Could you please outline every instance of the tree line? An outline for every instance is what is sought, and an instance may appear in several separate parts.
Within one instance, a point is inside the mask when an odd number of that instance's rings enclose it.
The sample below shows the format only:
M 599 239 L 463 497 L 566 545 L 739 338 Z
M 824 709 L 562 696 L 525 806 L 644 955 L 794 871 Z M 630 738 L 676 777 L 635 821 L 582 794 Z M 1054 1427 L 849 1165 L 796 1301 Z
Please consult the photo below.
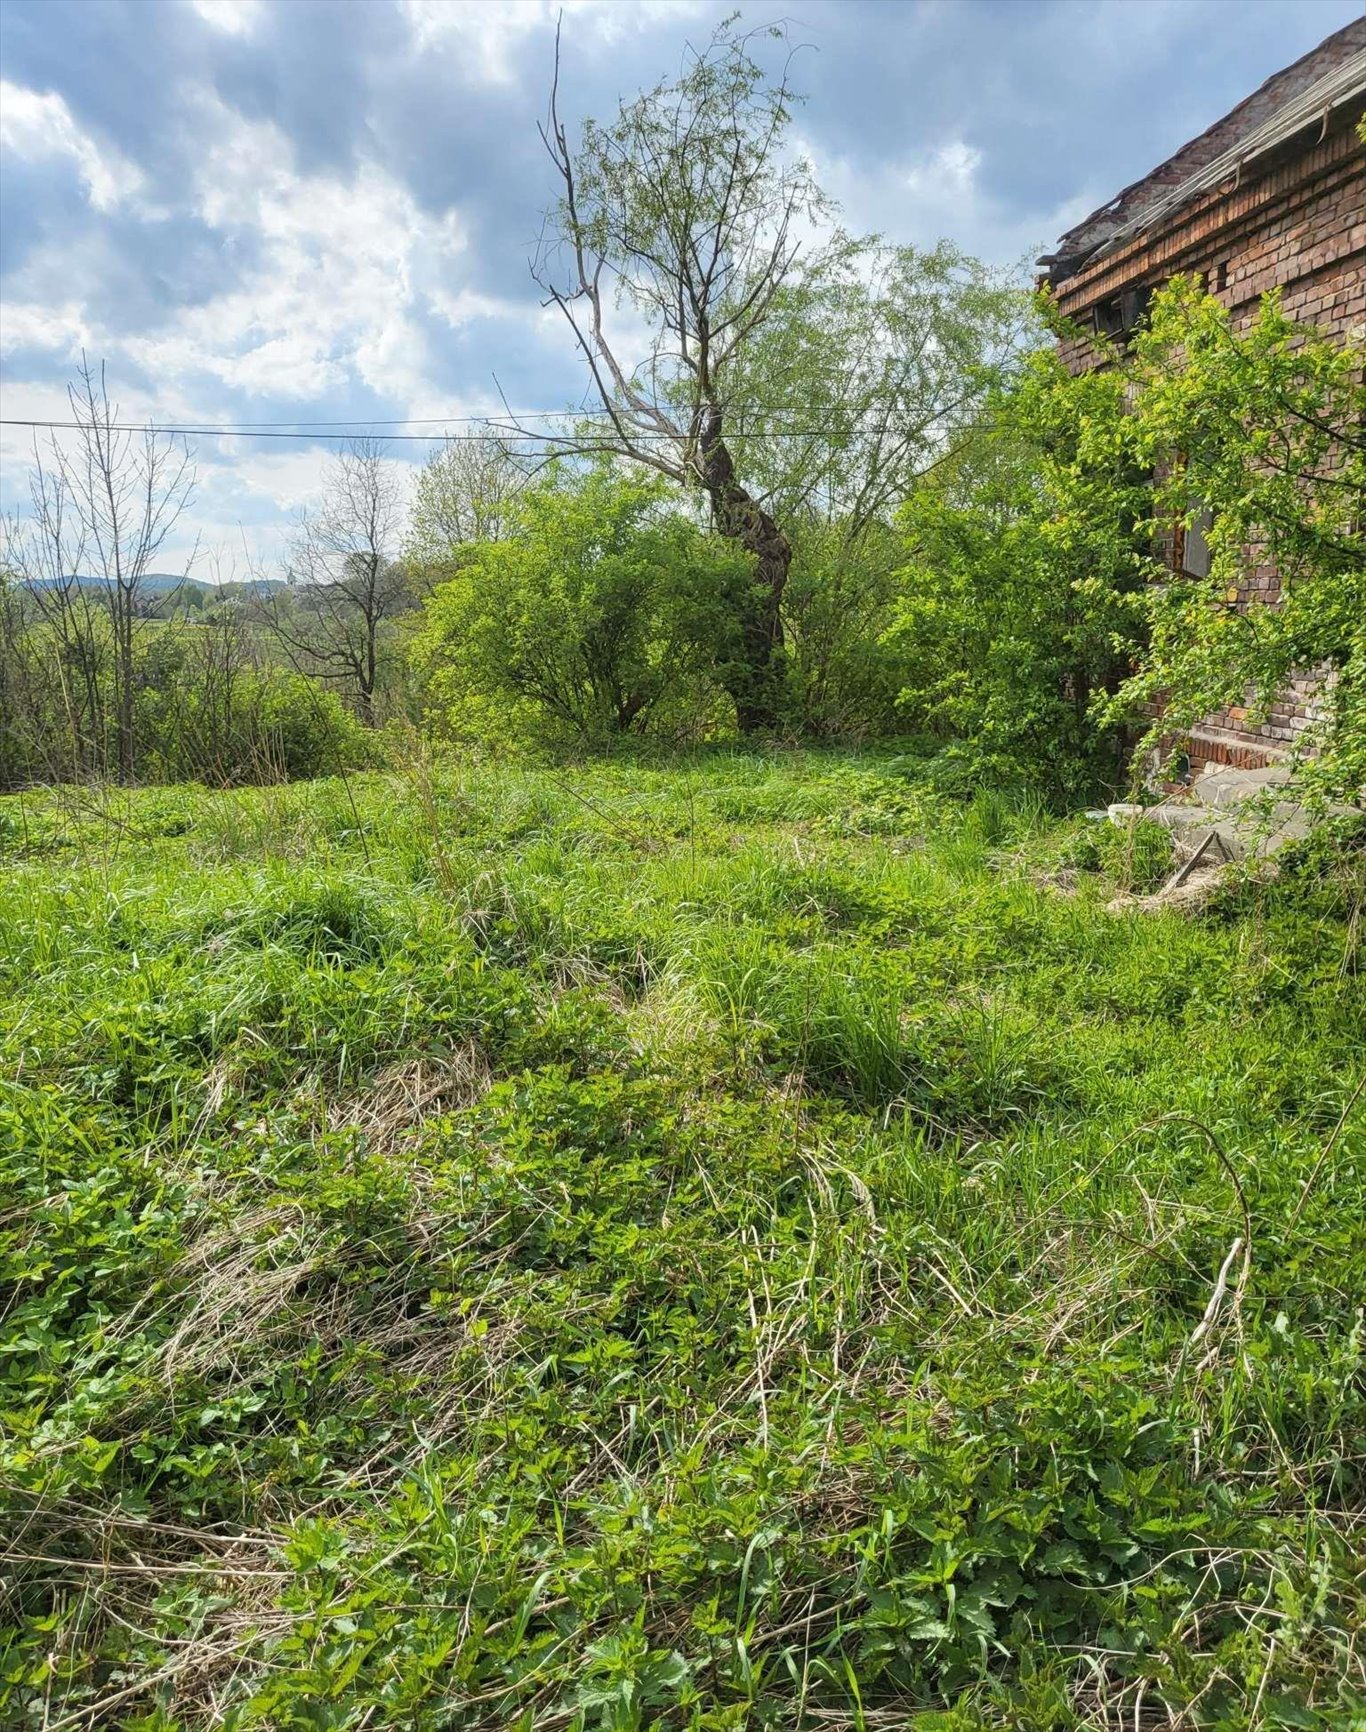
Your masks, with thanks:
M 420 472 L 411 509 L 381 442 L 355 441 L 331 460 L 317 507 L 302 519 L 279 578 L 209 591 L 198 611 L 148 597 L 153 563 L 193 499 L 193 462 L 170 437 L 122 432 L 102 372 L 83 365 L 71 395 L 75 439 L 35 458 L 30 511 L 10 524 L 0 585 L 0 780 L 189 775 L 218 781 L 329 771 L 379 757 L 386 722 L 400 717 L 452 742 L 506 748 L 600 747 L 625 737 L 919 736 L 941 751 L 946 775 L 1033 780 L 1058 799 L 1121 783 L 1131 765 L 1227 703 L 1268 707 L 1295 669 L 1320 673 L 1316 782 L 1340 796 L 1365 782 L 1362 511 L 1366 409 L 1360 345 L 1333 343 L 1289 321 L 1274 297 L 1242 328 L 1193 280 L 1156 294 L 1145 327 L 1123 347 L 1096 338 L 1098 366 L 1074 378 L 1056 360 L 1050 307 L 949 244 L 922 250 L 849 235 L 790 138 L 795 92 L 760 64 L 765 40 L 726 24 L 676 78 L 572 132 L 563 118 L 558 52 L 543 140 L 559 192 L 532 269 L 583 361 L 593 405 L 556 435 L 517 422 L 447 444 Z M 1280 605 L 1248 604 L 1239 583 L 1249 560 L 1280 569 Z M 1172 578 L 1170 546 L 1207 524 L 1208 569 Z

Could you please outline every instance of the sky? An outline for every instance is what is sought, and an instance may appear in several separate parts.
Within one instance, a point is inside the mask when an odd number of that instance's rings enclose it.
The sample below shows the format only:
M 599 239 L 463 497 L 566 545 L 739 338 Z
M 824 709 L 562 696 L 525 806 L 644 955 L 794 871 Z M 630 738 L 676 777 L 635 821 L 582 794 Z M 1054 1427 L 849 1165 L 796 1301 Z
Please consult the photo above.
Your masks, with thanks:
M 584 379 L 560 316 L 542 307 L 527 264 L 555 186 L 535 128 L 548 99 L 558 5 L 549 0 L 0 0 L 0 401 L 5 419 L 66 419 L 65 388 L 82 350 L 103 361 L 124 418 L 201 425 L 420 421 L 413 434 L 499 409 L 556 410 L 582 400 Z M 794 131 L 850 229 L 927 247 L 943 237 L 1000 266 L 1016 266 L 1214 121 L 1265 79 L 1363 11 L 1359 0 L 776 0 L 745 4 L 745 24 L 785 23 L 803 102 Z M 304 438 L 195 437 L 198 496 L 159 564 L 179 572 L 198 541 L 197 576 L 229 576 L 279 562 L 296 515 L 318 498 L 330 446 L 314 429 Z M 703 44 L 735 0 L 563 0 L 562 110 L 572 125 L 677 72 L 689 44 Z M 0 426 L 0 506 L 23 509 L 33 434 Z M 408 475 L 433 447 L 412 440 L 390 447 Z

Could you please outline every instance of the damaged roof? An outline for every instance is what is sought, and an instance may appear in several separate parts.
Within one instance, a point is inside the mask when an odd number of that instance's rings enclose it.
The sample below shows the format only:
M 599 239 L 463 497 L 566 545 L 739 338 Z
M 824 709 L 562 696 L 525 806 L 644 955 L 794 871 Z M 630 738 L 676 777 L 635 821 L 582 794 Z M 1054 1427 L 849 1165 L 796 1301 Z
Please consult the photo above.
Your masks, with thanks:
M 1253 94 L 1157 168 L 1127 188 L 1061 237 L 1054 251 L 1039 260 L 1051 284 L 1059 285 L 1093 260 L 1115 250 L 1145 230 L 1159 225 L 1200 193 L 1237 174 L 1244 165 L 1315 124 L 1325 133 L 1331 116 L 1345 104 L 1366 96 L 1366 18 L 1351 22 L 1287 68 L 1273 75 Z

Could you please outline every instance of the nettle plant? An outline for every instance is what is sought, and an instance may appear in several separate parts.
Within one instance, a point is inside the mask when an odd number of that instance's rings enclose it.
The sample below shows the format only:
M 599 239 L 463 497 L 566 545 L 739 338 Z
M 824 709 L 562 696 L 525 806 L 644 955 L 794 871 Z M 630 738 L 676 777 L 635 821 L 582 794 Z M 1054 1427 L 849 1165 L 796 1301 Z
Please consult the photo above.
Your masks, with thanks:
M 1154 473 L 1153 530 L 1159 536 L 1204 522 L 1210 553 L 1208 575 L 1154 583 L 1144 598 L 1150 641 L 1138 672 L 1101 709 L 1106 716 L 1160 701 L 1162 713 L 1143 744 L 1186 729 L 1226 705 L 1241 705 L 1261 719 L 1296 675 L 1317 675 L 1316 707 L 1297 781 L 1306 797 L 1359 799 L 1366 777 L 1366 350 L 1355 337 L 1341 342 L 1287 316 L 1278 293 L 1266 295 L 1253 322 L 1240 330 L 1223 307 L 1192 278 L 1177 278 L 1154 297 L 1148 326 L 1135 338 L 1125 367 L 1130 399 L 1123 436 L 1139 461 Z M 1279 574 L 1278 594 L 1247 591 L 1248 572 L 1269 565 Z M 1111 438 L 1114 430 L 1101 428 L 1092 437 Z

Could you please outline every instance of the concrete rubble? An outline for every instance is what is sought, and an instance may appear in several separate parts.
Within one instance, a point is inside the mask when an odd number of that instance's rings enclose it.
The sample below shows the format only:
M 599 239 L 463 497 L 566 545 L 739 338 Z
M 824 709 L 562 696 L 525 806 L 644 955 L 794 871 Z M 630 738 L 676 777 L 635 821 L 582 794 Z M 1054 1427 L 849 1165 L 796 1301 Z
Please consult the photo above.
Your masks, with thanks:
M 1299 802 L 1291 798 L 1278 800 L 1275 793 L 1289 782 L 1291 771 L 1283 766 L 1244 770 L 1210 765 L 1183 794 L 1147 808 L 1119 802 L 1108 808 L 1107 817 L 1116 826 L 1139 821 L 1160 823 L 1172 829 L 1177 865 L 1166 884 L 1152 896 L 1119 896 L 1110 905 L 1112 909 L 1178 909 L 1194 912 L 1208 900 L 1231 861 L 1261 862 L 1265 870 L 1275 872 L 1270 858 L 1282 847 L 1309 834 L 1311 825 Z
M 1312 827 L 1299 802 L 1293 799 L 1276 800 L 1274 793 L 1288 783 L 1291 772 L 1285 765 L 1248 770 L 1209 765 L 1184 796 L 1143 810 L 1143 819 L 1163 823 L 1176 832 L 1177 843 L 1193 843 L 1212 831 L 1221 857 L 1224 861 L 1271 856 L 1287 843 L 1305 837 Z

